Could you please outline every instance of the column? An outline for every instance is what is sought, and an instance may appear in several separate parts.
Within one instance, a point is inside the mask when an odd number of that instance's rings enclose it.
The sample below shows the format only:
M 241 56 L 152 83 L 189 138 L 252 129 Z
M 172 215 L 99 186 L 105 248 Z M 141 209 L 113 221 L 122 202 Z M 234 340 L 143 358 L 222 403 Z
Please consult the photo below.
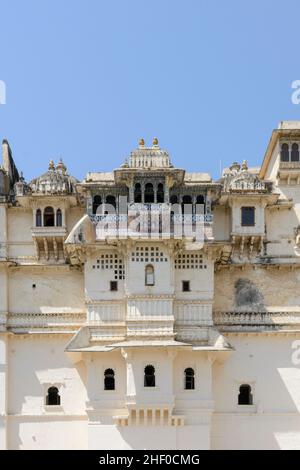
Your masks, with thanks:
M 6 450 L 8 445 L 7 438 L 7 417 L 8 381 L 7 377 L 8 375 L 7 351 L 8 347 L 8 338 L 7 333 L 0 333 L 0 450 Z

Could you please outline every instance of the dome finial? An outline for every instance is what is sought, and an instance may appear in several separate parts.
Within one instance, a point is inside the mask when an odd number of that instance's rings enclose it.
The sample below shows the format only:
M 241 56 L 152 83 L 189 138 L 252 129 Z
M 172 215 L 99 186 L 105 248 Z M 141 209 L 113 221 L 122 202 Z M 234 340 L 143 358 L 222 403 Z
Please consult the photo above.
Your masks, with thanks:
M 51 159 L 49 163 L 49 165 L 48 169 L 50 170 L 54 170 L 55 168 L 54 161 Z
M 145 145 L 145 142 L 143 138 L 140 138 L 139 142 L 139 146 L 142 147 L 146 146 Z
M 154 146 L 158 146 L 159 143 L 157 138 L 155 137 L 153 140 L 152 145 Z
M 245 160 L 242 161 L 242 167 L 241 165 L 242 170 L 248 170 L 248 168 L 247 161 Z
M 56 167 L 57 170 L 63 172 L 61 173 L 65 173 L 67 169 L 63 162 L 62 158 L 60 158 L 58 163 Z

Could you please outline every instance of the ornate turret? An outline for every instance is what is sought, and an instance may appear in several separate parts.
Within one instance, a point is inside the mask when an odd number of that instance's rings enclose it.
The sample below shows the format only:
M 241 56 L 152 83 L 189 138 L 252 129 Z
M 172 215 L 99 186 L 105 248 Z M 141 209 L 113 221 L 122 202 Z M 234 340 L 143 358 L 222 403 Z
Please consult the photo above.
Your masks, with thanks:
M 48 171 L 30 182 L 30 186 L 33 193 L 55 194 L 59 194 L 61 193 L 66 194 L 75 192 L 75 186 L 78 181 L 67 173 L 67 169 L 61 158 L 56 166 L 53 160 L 50 160 L 49 164 Z
M 139 140 L 139 148 L 131 152 L 128 163 L 130 168 L 140 168 L 138 169 L 147 168 L 155 169 L 158 168 L 168 168 L 172 167 L 169 155 L 167 151 L 163 150 L 159 147 L 158 139 L 154 137 L 151 147 L 145 146 L 145 142 L 143 138 Z

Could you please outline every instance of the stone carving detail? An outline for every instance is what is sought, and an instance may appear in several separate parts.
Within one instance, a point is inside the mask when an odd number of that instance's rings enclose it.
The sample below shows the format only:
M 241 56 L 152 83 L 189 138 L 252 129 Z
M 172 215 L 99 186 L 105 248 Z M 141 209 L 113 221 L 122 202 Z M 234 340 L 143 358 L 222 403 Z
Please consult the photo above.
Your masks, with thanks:
M 223 180 L 223 192 L 268 192 L 269 186 L 265 182 L 260 180 L 256 174 L 251 173 L 248 169 L 247 162 L 244 160 L 241 166 L 235 162 L 231 165 L 229 172 L 224 175 Z

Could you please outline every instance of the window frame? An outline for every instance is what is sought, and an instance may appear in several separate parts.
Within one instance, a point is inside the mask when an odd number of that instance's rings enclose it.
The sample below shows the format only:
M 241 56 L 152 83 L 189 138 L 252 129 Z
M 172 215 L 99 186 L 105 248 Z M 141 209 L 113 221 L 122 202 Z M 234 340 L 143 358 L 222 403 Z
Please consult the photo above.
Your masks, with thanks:
M 155 285 L 155 270 L 154 265 L 150 263 L 150 264 L 145 265 L 145 286 L 150 287 L 156 286 Z M 148 275 L 151 275 L 147 273 L 147 268 L 149 268 L 151 267 L 153 271 L 152 274 L 153 277 L 152 282 L 148 282 Z
M 256 223 L 256 207 L 254 206 L 241 206 L 241 226 L 244 227 L 255 227 Z M 244 223 L 243 220 L 243 213 L 245 209 L 253 209 L 253 223 Z
M 188 367 L 185 367 L 183 372 L 184 376 L 184 390 L 188 392 L 197 390 L 196 389 L 196 380 L 195 375 L 196 377 L 195 368 L 191 366 L 186 366 Z M 191 388 L 186 388 L 187 380 L 186 382 L 187 376 L 186 371 L 189 370 L 189 369 L 193 371 L 193 375 L 191 376 L 193 380 L 193 387 Z
M 143 367 L 143 388 L 148 390 L 149 389 L 153 390 L 156 389 L 157 389 L 157 365 L 152 362 L 147 362 Z M 145 371 L 147 367 L 153 367 L 154 371 L 154 385 L 145 385 L 145 380 L 146 376 Z
M 280 162 L 286 163 L 291 161 L 291 156 L 290 145 L 286 142 L 281 142 L 280 147 Z M 288 159 L 283 159 L 283 146 L 287 146 L 287 155 Z
M 182 292 L 191 292 L 191 289 L 190 280 L 182 280 Z M 187 285 L 188 289 L 185 289 L 184 286 Z
M 55 227 L 56 225 L 56 211 L 54 207 L 52 206 L 45 206 L 43 210 L 43 226 L 46 227 Z M 47 220 L 47 224 L 46 222 L 47 219 L 50 219 L 50 216 L 52 220 L 53 218 L 53 223 L 51 224 L 50 225 Z M 51 209 L 51 213 L 50 213 L 49 209 Z
M 64 385 L 61 383 L 48 382 L 42 384 L 43 388 L 43 396 L 44 408 L 44 412 L 48 413 L 64 413 L 63 402 L 63 397 L 62 390 Z M 60 397 L 60 405 L 47 405 L 47 399 L 48 391 L 50 387 L 54 387 L 58 389 L 58 393 Z
M 116 391 L 116 373 L 114 368 L 112 367 L 108 367 L 104 370 L 103 377 L 103 390 L 106 392 L 112 392 Z M 106 372 L 108 371 L 112 371 L 113 373 L 110 378 L 112 377 L 113 379 L 113 387 L 115 388 L 106 388 L 106 386 L 105 381 L 107 377 L 106 376 Z
M 63 225 L 63 213 L 60 207 L 56 209 L 55 214 L 55 226 L 60 227 L 64 226 Z
M 257 411 L 256 394 L 256 382 L 253 380 L 248 380 L 246 377 L 244 380 L 240 379 L 235 380 L 235 388 L 236 392 L 235 392 L 233 397 L 235 410 L 239 413 L 256 413 Z M 240 386 L 245 384 L 246 386 L 246 384 L 251 386 L 252 400 L 253 405 L 239 405 L 238 402 L 238 398 Z

